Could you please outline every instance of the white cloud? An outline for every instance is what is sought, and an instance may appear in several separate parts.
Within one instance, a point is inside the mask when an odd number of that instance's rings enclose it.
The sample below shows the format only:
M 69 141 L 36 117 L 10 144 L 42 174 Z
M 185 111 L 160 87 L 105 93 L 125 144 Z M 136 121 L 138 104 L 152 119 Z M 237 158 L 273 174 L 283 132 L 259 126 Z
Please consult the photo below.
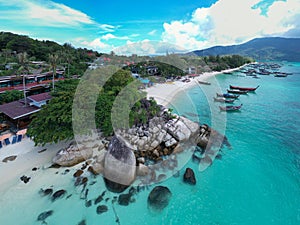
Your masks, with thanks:
M 103 40 L 117 39 L 122 40 L 127 40 L 130 38 L 127 36 L 116 36 L 110 33 L 104 35 L 100 38 Z
M 97 38 L 91 41 L 89 41 L 84 38 L 75 38 L 73 41 L 73 43 L 75 46 L 86 47 L 86 48 L 95 50 L 99 52 L 109 52 L 115 47 L 112 45 L 108 45 L 110 44 L 105 43 L 99 38 Z
M 148 31 L 148 35 L 153 36 L 157 33 L 157 30 L 155 29 L 153 30 L 149 32 Z
M 12 0 L 7 1 L 3 0 L 0 0 L 0 6 L 6 6 L 0 9 L 0 20 L 16 21 L 17 24 L 19 24 L 48 27 L 65 27 L 67 28 L 78 27 L 86 25 L 93 26 L 96 28 L 112 32 L 115 28 L 114 26 L 105 24 L 100 24 L 95 21 L 88 15 L 78 10 L 69 7 L 63 4 L 52 2 L 54 1 L 48 0 L 39 1 L 37 0 L 28 0 L 24 1 Z
M 189 21 L 178 20 L 163 24 L 164 30 L 162 36 L 162 40 L 171 43 L 190 49 L 199 49 L 216 45 L 225 45 L 238 43 L 246 41 L 256 37 L 279 35 L 283 35 L 293 29 L 299 28 L 299 23 L 296 18 L 299 18 L 300 12 L 300 0 L 274 1 L 266 10 L 266 14 L 263 14 L 261 7 L 256 7 L 262 0 L 245 0 L 241 1 L 231 0 L 220 0 L 208 8 L 199 8 L 194 11 Z
M 187 52 L 187 50 L 175 45 L 164 42 L 152 41 L 145 39 L 144 40 L 137 42 L 133 42 L 129 40 L 127 41 L 126 45 L 118 47 L 116 47 L 112 50 L 117 54 L 122 55 L 130 55 L 134 54 L 141 55 L 157 55 L 166 54 L 166 52 L 172 53 L 175 52 L 177 53 L 182 52 Z

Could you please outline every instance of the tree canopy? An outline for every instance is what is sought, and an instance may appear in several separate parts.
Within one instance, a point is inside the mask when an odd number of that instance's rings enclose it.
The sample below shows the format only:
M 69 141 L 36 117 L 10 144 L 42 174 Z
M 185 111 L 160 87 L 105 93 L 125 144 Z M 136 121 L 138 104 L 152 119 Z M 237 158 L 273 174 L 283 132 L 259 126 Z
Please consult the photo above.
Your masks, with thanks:
M 103 71 L 92 71 L 93 74 L 87 74 L 90 78 L 89 82 L 94 81 L 90 87 L 95 87 L 99 91 L 96 97 L 95 112 L 94 116 L 96 127 L 106 136 L 112 135 L 114 131 L 112 126 L 117 126 L 117 129 L 126 127 L 145 122 L 150 117 L 156 114 L 159 108 L 154 100 L 150 101 L 146 108 L 144 107 L 145 103 L 145 93 L 138 90 L 140 83 L 132 78 L 130 72 L 123 70 L 119 70 L 107 79 L 103 87 L 100 86 L 100 80 L 103 79 Z M 89 116 L 89 104 L 95 104 L 91 95 L 93 90 L 86 85 L 79 87 L 79 80 L 70 79 L 70 80 L 61 81 L 57 82 L 55 90 L 51 94 L 53 97 L 47 105 L 44 105 L 40 111 L 34 115 L 28 130 L 28 134 L 33 138 L 36 144 L 43 144 L 57 142 L 68 139 L 72 139 L 74 136 L 72 123 L 78 121 L 77 125 L 84 133 L 84 123 L 90 123 L 83 118 L 94 118 Z M 86 106 L 88 111 L 80 110 L 74 115 L 72 109 L 74 101 L 78 101 L 76 106 L 84 110 Z M 126 107 L 130 107 L 128 113 L 129 117 L 127 121 L 125 116 L 122 112 Z M 76 94 L 77 89 L 81 87 L 80 94 Z M 112 123 L 112 118 L 115 118 L 114 123 Z M 122 101 L 116 101 L 118 97 Z M 113 113 L 117 113 L 116 117 Z

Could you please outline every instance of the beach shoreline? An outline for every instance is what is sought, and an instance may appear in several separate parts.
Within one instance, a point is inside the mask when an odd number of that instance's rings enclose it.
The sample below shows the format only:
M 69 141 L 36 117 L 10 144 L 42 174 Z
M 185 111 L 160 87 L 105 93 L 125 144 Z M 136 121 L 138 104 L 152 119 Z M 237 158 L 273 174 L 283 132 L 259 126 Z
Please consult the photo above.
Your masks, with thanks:
M 201 85 L 197 82 L 200 81 L 206 81 L 211 78 L 220 74 L 226 73 L 230 73 L 238 70 L 248 64 L 246 64 L 236 68 L 219 71 L 206 72 L 196 77 L 192 78 L 190 82 L 174 81 L 175 82 L 163 83 L 155 84 L 152 86 L 145 89 L 145 90 L 147 94 L 147 98 L 154 98 L 157 102 L 157 103 L 166 107 L 175 99 L 177 95 L 184 91 L 197 85 Z

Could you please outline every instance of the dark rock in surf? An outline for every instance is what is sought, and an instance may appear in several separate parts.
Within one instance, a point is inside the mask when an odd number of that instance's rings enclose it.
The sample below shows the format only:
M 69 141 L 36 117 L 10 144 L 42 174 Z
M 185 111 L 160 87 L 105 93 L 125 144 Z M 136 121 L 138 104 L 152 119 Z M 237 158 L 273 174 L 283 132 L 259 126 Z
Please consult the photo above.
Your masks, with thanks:
M 101 195 L 97 197 L 94 202 L 95 205 L 99 203 L 103 200 L 103 196 Z
M 52 201 L 54 201 L 60 198 L 65 197 L 63 196 L 67 193 L 66 192 L 65 190 L 59 190 L 55 192 L 52 196 Z
M 52 195 L 53 191 L 53 189 L 49 188 L 48 188 L 44 190 L 42 188 L 39 193 L 43 196 Z
M 20 176 L 20 180 L 24 182 L 25 184 L 28 183 L 31 178 L 24 175 L 21 177 Z
M 76 225 L 86 225 L 86 221 L 85 220 L 83 220 L 81 221 Z
M 99 205 L 101 206 L 98 206 L 96 210 L 97 214 L 101 214 L 108 211 L 108 207 L 104 205 Z
M 50 216 L 53 214 L 53 210 L 49 210 L 49 211 L 42 212 L 37 218 L 38 221 L 44 221 Z
M 186 183 L 193 185 L 197 184 L 196 183 L 196 180 L 194 172 L 191 168 L 187 168 L 183 177 L 183 181 Z
M 83 173 L 83 171 L 81 170 L 77 170 L 73 175 L 74 177 L 78 177 L 82 175 Z
M 131 197 L 132 195 L 128 193 L 129 194 L 123 194 L 119 195 L 118 200 L 118 204 L 125 206 L 129 205 L 130 201 L 131 201 Z
M 92 205 L 92 201 L 90 200 L 89 200 L 85 202 L 85 207 L 90 207 Z

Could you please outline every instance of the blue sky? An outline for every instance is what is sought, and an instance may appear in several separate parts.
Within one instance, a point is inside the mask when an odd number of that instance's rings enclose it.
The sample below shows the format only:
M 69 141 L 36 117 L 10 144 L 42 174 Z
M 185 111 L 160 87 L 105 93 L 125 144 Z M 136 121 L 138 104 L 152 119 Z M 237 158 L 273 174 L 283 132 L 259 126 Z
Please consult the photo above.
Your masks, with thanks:
M 121 54 L 129 54 L 133 53 L 144 54 L 153 54 L 169 50 L 173 51 L 180 50 L 191 50 L 200 49 L 217 45 L 227 45 L 241 43 L 257 37 L 274 36 L 299 37 L 300 5 L 300 0 L 174 0 L 154 0 L 150 1 L 124 0 L 113 0 L 109 1 L 97 0 L 0 0 L 0 30 L 28 35 L 33 38 L 54 40 L 60 43 L 68 42 L 77 47 L 85 47 L 104 52 L 109 52 L 113 50 Z

